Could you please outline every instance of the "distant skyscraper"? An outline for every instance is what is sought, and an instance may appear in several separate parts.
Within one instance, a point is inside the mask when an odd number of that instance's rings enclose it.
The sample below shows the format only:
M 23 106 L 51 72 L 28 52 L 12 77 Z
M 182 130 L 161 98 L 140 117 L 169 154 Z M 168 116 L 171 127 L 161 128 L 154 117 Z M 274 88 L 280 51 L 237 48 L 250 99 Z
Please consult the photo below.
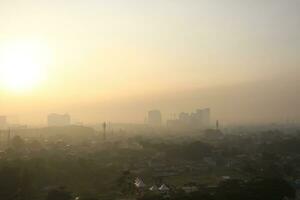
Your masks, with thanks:
M 0 116 L 0 129 L 2 126 L 2 128 L 6 126 L 7 124 L 7 117 L 5 116 Z
M 183 112 L 179 114 L 179 121 L 184 125 L 189 125 L 190 121 L 190 114 L 188 113 Z
M 70 115 L 66 114 L 60 115 L 62 114 L 58 114 L 52 113 L 54 114 L 49 114 L 48 117 L 48 126 L 67 126 L 71 124 L 71 120 Z
M 152 110 L 148 112 L 148 123 L 149 125 L 158 126 L 162 125 L 162 119 L 161 112 L 158 110 Z
M 208 128 L 210 124 L 210 109 L 208 108 L 204 109 L 197 109 L 195 115 L 197 125 L 196 127 L 204 128 Z
M 168 126 L 173 127 L 189 128 L 194 129 L 206 129 L 210 127 L 210 109 L 208 108 L 204 109 L 197 109 L 196 112 L 188 113 L 183 112 L 179 114 L 179 116 L 177 120 L 169 120 L 167 124 Z
M 210 123 L 210 109 L 208 108 L 204 109 L 201 109 L 203 110 L 199 109 L 196 112 L 196 113 L 199 119 L 199 122 L 202 127 L 205 128 L 209 127 Z

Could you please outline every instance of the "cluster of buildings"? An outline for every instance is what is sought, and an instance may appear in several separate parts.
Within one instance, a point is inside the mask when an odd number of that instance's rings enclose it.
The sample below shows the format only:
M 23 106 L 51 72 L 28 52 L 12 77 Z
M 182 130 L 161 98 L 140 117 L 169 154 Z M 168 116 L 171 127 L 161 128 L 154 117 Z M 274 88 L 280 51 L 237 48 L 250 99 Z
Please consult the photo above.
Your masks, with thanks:
M 210 124 L 210 110 L 211 109 L 208 108 L 204 109 L 198 109 L 194 112 L 190 113 L 183 112 L 178 115 L 178 118 L 174 118 L 166 121 L 166 123 L 167 127 L 174 128 L 195 128 L 193 129 L 209 128 Z M 47 116 L 47 125 L 50 127 L 68 126 L 71 125 L 71 116 L 68 114 L 62 114 L 52 113 Z M 160 110 L 152 110 L 148 112 L 147 124 L 153 127 L 159 127 L 163 125 L 163 121 L 162 116 Z M 0 128 L 6 128 L 8 125 L 6 116 L 0 116 Z
M 183 112 L 173 119 L 168 120 L 166 121 L 166 125 L 171 128 L 185 128 L 198 129 L 202 129 L 209 128 L 210 126 L 210 118 L 211 116 L 210 111 L 211 113 L 210 108 L 207 108 L 203 109 L 198 109 L 194 112 L 190 113 Z M 148 112 L 148 124 L 152 126 L 161 126 L 162 124 L 162 116 L 160 111 L 158 110 L 152 110 Z
M 152 126 L 161 126 L 162 124 L 162 116 L 160 111 L 158 110 L 152 110 L 148 112 L 148 124 Z
M 135 187 L 136 187 L 139 194 L 139 195 L 143 195 L 147 190 L 151 192 L 157 193 L 161 193 L 167 195 L 170 190 L 170 189 L 166 184 L 162 184 L 161 186 L 154 185 L 149 188 L 147 186 L 142 180 L 143 179 L 137 178 L 136 178 L 134 182 Z
M 69 114 L 62 114 L 52 113 L 47 116 L 47 124 L 49 127 L 58 126 L 67 126 L 71 125 L 71 118 Z M 5 129 L 13 126 L 14 127 L 21 127 L 20 125 L 16 124 L 12 124 L 8 122 L 8 120 L 7 116 L 0 116 L 0 129 Z

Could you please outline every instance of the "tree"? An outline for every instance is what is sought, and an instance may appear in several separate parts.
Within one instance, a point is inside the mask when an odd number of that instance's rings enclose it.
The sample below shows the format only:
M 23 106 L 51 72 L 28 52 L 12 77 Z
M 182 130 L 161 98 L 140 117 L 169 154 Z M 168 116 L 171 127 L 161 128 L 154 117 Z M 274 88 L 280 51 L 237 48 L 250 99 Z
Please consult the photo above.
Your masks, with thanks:
M 282 200 L 285 196 L 291 199 L 295 199 L 295 191 L 291 185 L 283 179 L 275 178 L 259 178 L 251 180 L 247 183 L 240 180 L 231 180 L 223 182 L 218 187 L 215 197 L 216 200 L 267 200 L 265 199 L 272 200 Z
M 67 191 L 65 187 L 60 187 L 49 191 L 48 195 L 47 196 L 47 200 L 71 200 L 72 198 L 72 194 L 68 191 Z
M 28 170 L 27 170 L 22 167 L 10 166 L 6 166 L 0 169 L 0 199 L 11 200 L 9 199 L 27 200 L 31 200 L 34 194 L 34 191 L 32 181 L 32 177 Z
M 229 180 L 221 182 L 218 187 L 216 194 L 216 199 L 219 200 L 240 200 L 245 199 L 246 195 L 244 182 L 241 180 L 237 180 L 237 179 L 235 180 Z
M 11 143 L 12 147 L 15 151 L 19 153 L 23 153 L 24 152 L 26 148 L 25 142 L 20 136 L 16 136 L 12 138 Z
M 294 199 L 296 195 L 295 190 L 288 182 L 283 179 L 275 178 L 267 178 L 263 179 L 255 179 L 251 181 L 247 184 L 247 188 L 248 192 L 251 196 L 251 200 L 263 200 L 267 199 L 276 200 L 281 200 L 285 197 L 289 198 Z
M 135 189 L 134 184 L 134 179 L 131 173 L 129 172 L 131 171 L 125 170 L 127 171 L 123 171 L 122 174 L 117 181 L 118 186 L 119 186 L 122 193 L 122 194 L 126 195 L 130 195 L 133 194 Z

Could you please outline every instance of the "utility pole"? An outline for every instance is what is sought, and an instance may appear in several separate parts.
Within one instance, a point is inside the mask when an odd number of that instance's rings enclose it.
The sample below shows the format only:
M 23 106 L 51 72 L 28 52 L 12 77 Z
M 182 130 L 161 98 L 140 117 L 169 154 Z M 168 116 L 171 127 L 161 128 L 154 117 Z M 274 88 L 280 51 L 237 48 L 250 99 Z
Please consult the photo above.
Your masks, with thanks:
M 8 129 L 7 140 L 7 146 L 10 147 L 10 141 L 11 135 L 11 131 L 12 130 Z
M 103 140 L 106 141 L 106 129 L 107 125 L 105 121 L 102 125 L 103 131 Z

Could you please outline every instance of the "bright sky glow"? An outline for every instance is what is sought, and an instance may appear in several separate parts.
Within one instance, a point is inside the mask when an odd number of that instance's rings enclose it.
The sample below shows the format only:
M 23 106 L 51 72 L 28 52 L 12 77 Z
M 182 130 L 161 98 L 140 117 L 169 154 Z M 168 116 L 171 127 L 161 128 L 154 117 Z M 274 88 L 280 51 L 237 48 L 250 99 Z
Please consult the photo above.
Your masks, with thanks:
M 0 115 L 18 115 L 26 122 L 44 123 L 44 116 L 50 112 L 67 112 L 84 121 L 91 122 L 102 120 L 123 121 L 143 121 L 145 113 L 148 109 L 160 109 L 164 113 L 172 113 L 184 111 L 191 111 L 199 107 L 211 107 L 220 121 L 235 121 L 253 122 L 254 120 L 272 122 L 288 118 L 300 120 L 299 104 L 300 38 L 300 0 L 294 0 L 224 0 L 74 0 L 46 0 L 25 0 L 0 1 Z M 168 101 L 163 99 L 175 92 L 177 97 Z M 235 87 L 230 91 L 222 88 Z M 173 101 L 180 97 L 184 99 Z
M 41 44 L 37 42 L 33 41 L 17 41 L 12 42 L 8 42 L 1 48 L 0 61 L 0 77 L 1 85 L 7 90 L 14 92 L 21 92 L 26 91 L 38 86 L 39 83 L 45 78 L 46 74 L 47 58 L 50 55 L 47 55 L 45 47 Z

